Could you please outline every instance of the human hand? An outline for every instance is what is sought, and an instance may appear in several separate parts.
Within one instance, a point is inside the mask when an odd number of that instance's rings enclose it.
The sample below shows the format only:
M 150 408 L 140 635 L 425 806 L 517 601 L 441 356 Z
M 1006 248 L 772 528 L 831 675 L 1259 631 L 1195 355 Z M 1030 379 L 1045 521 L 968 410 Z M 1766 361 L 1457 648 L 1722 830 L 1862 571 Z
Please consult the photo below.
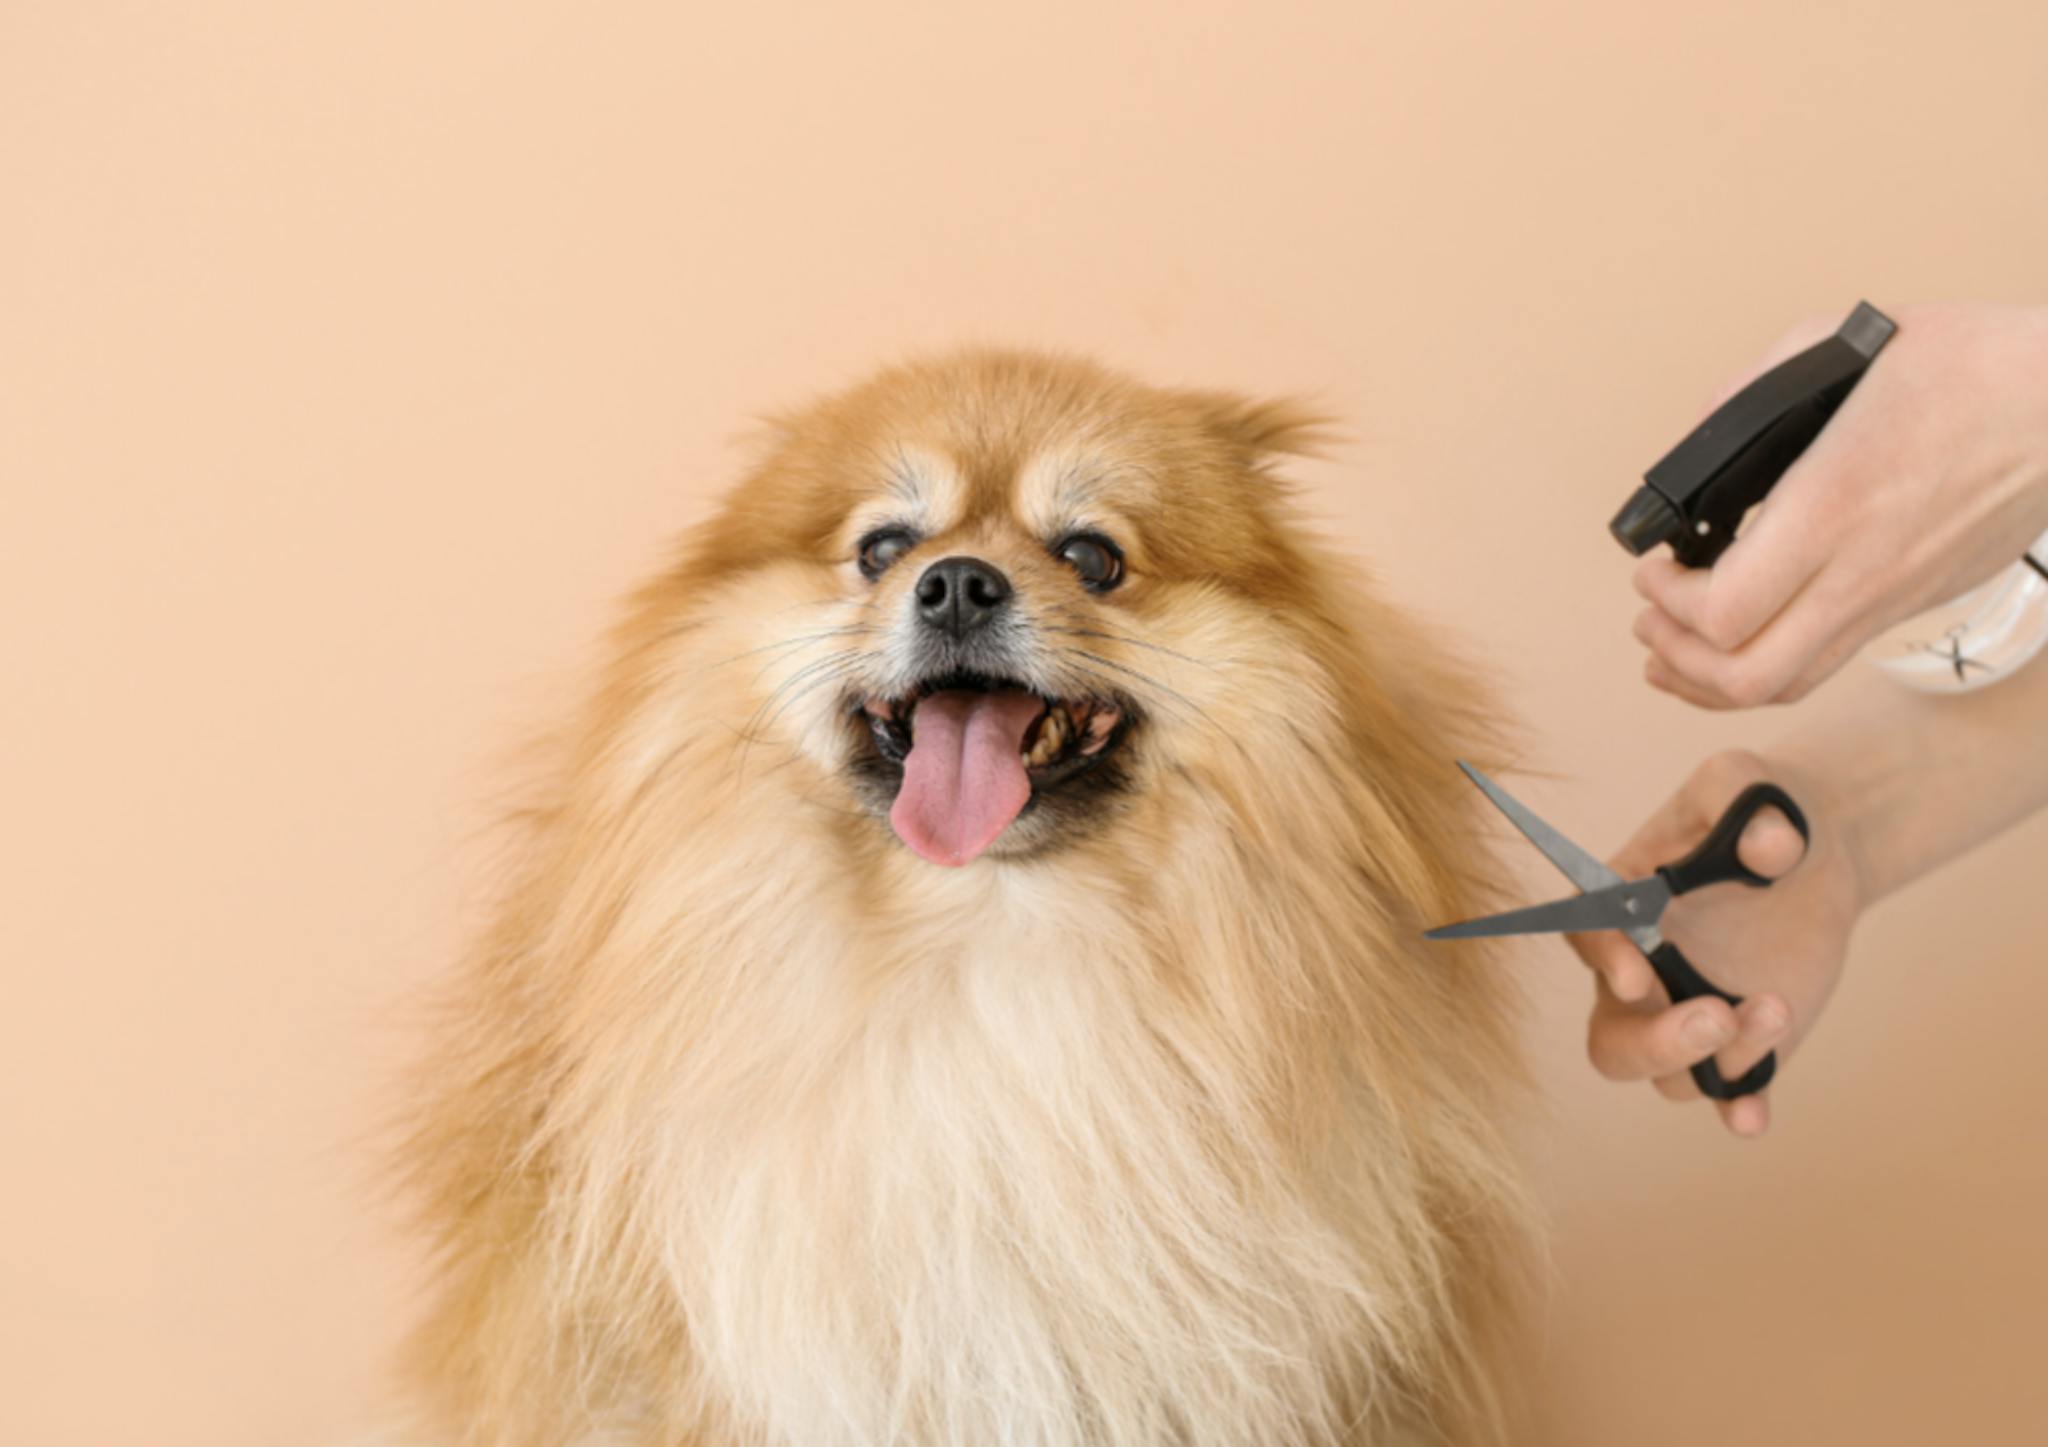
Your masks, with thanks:
M 1634 584 L 1651 605 L 1636 619 L 1635 635 L 1651 652 L 1644 671 L 1650 684 L 1706 708 L 1798 701 L 1870 640 L 1894 624 L 1967 591 L 2015 561 L 2048 526 L 2048 307 L 1934 305 L 1900 311 L 1898 332 L 1809 450 L 1789 470 L 1712 569 L 1686 569 L 1662 551 L 1642 560 Z M 1809 321 L 1786 335 L 1751 377 L 1830 334 L 1836 322 Z
M 1688 1070 L 1712 1054 L 1725 1078 L 1734 1081 L 1775 1048 L 1783 1061 L 1816 1022 L 1839 978 L 1854 924 L 1866 901 L 1854 855 L 1820 778 L 1786 762 L 1732 750 L 1712 757 L 1655 813 L 1608 863 L 1626 878 L 1639 878 L 1690 853 L 1743 789 L 1766 778 L 1786 789 L 1807 815 L 1812 837 L 1805 845 L 1789 820 L 1773 807 L 1761 810 L 1742 834 L 1737 851 L 1744 865 L 1775 881 L 1767 890 L 1737 885 L 1707 888 L 1675 899 L 1659 926 L 1708 979 L 1744 999 L 1738 1008 L 1711 996 L 1671 1005 L 1644 956 L 1621 933 L 1608 931 L 1567 937 L 1594 973 L 1596 996 L 1589 1023 L 1588 1054 L 1599 1073 L 1616 1081 L 1649 1080 L 1670 1100 L 1700 1098 Z M 1738 1135 L 1755 1136 L 1768 1128 L 1769 1089 L 1716 1105 L 1726 1127 Z

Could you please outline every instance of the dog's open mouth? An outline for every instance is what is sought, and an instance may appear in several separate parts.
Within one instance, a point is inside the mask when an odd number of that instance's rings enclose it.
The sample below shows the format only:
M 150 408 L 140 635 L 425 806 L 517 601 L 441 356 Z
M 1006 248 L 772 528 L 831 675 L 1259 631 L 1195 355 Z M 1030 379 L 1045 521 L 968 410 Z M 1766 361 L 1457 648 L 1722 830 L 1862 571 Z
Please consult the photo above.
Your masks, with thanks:
M 1048 698 L 1014 681 L 965 672 L 932 679 L 901 698 L 867 697 L 857 705 L 881 758 L 901 770 L 901 779 L 888 817 L 900 839 L 935 864 L 960 865 L 978 857 L 1028 808 L 1044 794 L 1096 768 L 1117 750 L 1129 730 L 1133 712 L 1120 702 L 1102 697 Z

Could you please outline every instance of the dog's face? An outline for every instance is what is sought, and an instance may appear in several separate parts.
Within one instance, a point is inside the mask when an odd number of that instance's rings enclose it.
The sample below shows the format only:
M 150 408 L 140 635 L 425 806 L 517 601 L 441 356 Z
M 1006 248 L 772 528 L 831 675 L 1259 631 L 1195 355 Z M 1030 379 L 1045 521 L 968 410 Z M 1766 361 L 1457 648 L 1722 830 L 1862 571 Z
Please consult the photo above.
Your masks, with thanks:
M 1043 854 L 1102 833 L 1147 787 L 1261 701 L 1246 692 L 1287 661 L 1275 657 L 1274 611 L 1300 606 L 1298 566 L 1273 518 L 1276 486 L 1261 461 L 1302 441 L 1313 421 L 1288 409 L 1209 394 L 1144 389 L 1083 364 L 1003 354 L 972 355 L 894 372 L 782 422 L 776 448 L 703 535 L 692 565 L 729 610 L 749 615 L 750 739 L 766 734 L 806 756 L 919 856 L 941 865 Z

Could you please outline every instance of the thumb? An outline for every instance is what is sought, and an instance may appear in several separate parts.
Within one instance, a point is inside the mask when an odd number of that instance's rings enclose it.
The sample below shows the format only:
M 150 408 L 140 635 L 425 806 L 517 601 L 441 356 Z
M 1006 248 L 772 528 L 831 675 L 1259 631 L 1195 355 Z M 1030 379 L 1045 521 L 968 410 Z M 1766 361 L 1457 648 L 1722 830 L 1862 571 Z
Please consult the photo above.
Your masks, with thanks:
M 1789 872 L 1802 860 L 1807 847 L 1806 841 L 1785 815 L 1774 807 L 1765 807 L 1747 824 L 1738 842 L 1737 855 L 1744 866 L 1765 878 L 1774 880 Z

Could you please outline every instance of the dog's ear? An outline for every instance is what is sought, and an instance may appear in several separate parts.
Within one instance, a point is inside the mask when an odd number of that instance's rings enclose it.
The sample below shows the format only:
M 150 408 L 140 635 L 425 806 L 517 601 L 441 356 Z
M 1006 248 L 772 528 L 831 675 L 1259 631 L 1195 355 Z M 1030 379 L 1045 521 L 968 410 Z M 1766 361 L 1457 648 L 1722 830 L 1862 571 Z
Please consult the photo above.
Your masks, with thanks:
M 1335 440 L 1333 418 L 1293 398 L 1257 399 L 1220 391 L 1194 391 L 1183 394 L 1195 409 L 1206 430 L 1254 464 L 1279 455 L 1323 457 Z
M 746 425 L 731 436 L 730 441 L 750 459 L 763 459 L 779 452 L 793 442 L 801 430 L 805 419 L 801 412 L 792 409 L 787 411 L 761 412 L 751 417 Z

